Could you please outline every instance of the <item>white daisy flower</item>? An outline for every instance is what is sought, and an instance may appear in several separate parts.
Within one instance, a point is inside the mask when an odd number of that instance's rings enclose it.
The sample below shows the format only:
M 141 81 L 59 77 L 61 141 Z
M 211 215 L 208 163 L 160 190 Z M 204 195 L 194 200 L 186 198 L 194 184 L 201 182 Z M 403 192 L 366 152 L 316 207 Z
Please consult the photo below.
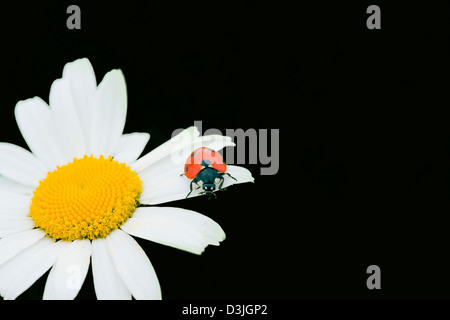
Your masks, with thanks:
M 179 208 L 151 206 L 142 207 L 138 204 L 154 205 L 185 198 L 189 192 L 189 179 L 180 175 L 183 171 L 183 164 L 173 162 L 174 152 L 186 157 L 197 148 L 203 146 L 217 150 L 234 145 L 230 138 L 217 135 L 200 136 L 197 128 L 191 127 L 137 160 L 149 139 L 149 133 L 123 134 L 127 108 L 127 96 L 125 80 L 121 70 L 113 70 L 106 74 L 98 87 L 92 66 L 86 58 L 65 65 L 62 78 L 52 84 L 48 105 L 38 97 L 19 102 L 14 110 L 18 126 L 31 152 L 10 143 L 0 143 L 0 295 L 7 299 L 15 299 L 51 268 L 44 291 L 43 299 L 72 299 L 76 297 L 88 271 L 91 257 L 95 291 L 99 299 L 161 299 L 161 290 L 156 274 L 147 256 L 131 235 L 200 255 L 208 245 L 218 245 L 226 236 L 219 225 L 211 219 L 196 212 Z M 225 176 L 224 187 L 237 183 L 252 182 L 253 178 L 247 169 L 236 166 L 228 166 L 228 171 L 237 181 Z M 198 196 L 198 191 L 189 196 Z

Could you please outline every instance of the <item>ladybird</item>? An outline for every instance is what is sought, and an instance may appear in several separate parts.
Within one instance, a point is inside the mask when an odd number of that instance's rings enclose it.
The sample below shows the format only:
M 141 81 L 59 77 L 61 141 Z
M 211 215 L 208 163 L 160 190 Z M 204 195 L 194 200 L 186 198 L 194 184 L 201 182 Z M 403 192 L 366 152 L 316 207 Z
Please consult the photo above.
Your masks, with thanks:
M 204 190 L 200 194 L 205 194 L 209 196 L 213 195 L 216 197 L 214 191 L 221 190 L 224 180 L 224 175 L 227 175 L 236 181 L 236 179 L 226 172 L 227 166 L 219 152 L 206 147 L 201 147 L 192 152 L 186 161 L 184 168 L 184 174 L 187 178 L 192 179 L 190 186 L 190 191 L 186 197 L 187 199 L 193 190 L 193 184 L 195 183 L 198 187 L 197 189 L 201 188 Z

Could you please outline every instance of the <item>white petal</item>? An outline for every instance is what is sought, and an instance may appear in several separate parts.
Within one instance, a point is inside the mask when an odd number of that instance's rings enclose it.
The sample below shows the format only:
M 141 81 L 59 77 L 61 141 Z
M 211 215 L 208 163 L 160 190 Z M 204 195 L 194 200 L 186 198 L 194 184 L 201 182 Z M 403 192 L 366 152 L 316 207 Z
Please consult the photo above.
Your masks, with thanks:
M 143 170 L 159 160 L 170 155 L 174 150 L 178 150 L 184 146 L 193 142 L 199 135 L 199 131 L 195 126 L 191 126 L 156 148 L 139 159 L 132 165 L 132 169 L 137 172 L 139 172 Z
M 45 236 L 44 232 L 38 229 L 35 229 L 22 232 L 0 239 L 0 266 L 20 252 L 33 244 Z
M 62 139 L 63 143 L 60 147 L 65 163 L 68 163 L 72 161 L 74 157 L 80 158 L 84 156 L 86 151 L 84 134 L 78 116 L 71 90 L 69 79 L 58 79 L 53 82 L 50 91 L 50 106 L 53 116 L 56 128 L 56 134 Z
M 245 168 L 240 166 L 228 165 L 227 168 L 227 173 L 234 177 L 237 181 L 235 181 L 231 179 L 226 180 L 223 187 L 227 187 L 234 184 L 245 183 L 250 182 L 254 182 L 254 178 L 249 170 Z
M 62 142 L 57 134 L 55 121 L 49 108 L 43 100 L 37 97 L 18 102 L 15 109 L 16 120 L 20 130 L 31 151 L 45 164 L 48 170 L 52 170 L 56 168 L 57 165 L 64 163 L 64 158 L 61 151 Z
M 34 188 L 15 181 L 8 178 L 4 176 L 0 176 L 0 192 L 5 191 L 7 191 L 19 194 L 32 195 L 33 193 Z
M 190 191 L 191 180 L 184 176 L 180 176 L 180 171 L 172 169 L 156 177 L 140 176 L 143 181 L 143 191 L 140 197 L 140 202 L 144 204 L 149 204 L 153 205 L 187 198 L 186 197 Z M 255 181 L 248 169 L 242 167 L 227 165 L 227 172 L 238 181 L 236 181 L 227 175 L 223 175 L 224 181 L 222 188 L 226 188 L 232 185 L 242 183 L 251 182 Z M 192 184 L 193 190 L 188 197 L 190 198 L 198 196 L 203 190 L 195 184 Z
M 92 270 L 96 295 L 98 300 L 131 300 L 131 294 L 123 282 L 116 270 L 108 250 L 107 244 L 105 239 L 97 239 L 92 241 Z
M 103 156 L 114 155 L 116 150 L 125 125 L 127 106 L 127 93 L 125 80 L 122 71 L 116 69 L 107 73 L 102 81 L 97 88 L 95 106 L 93 111 L 91 129 L 94 136 L 92 148 L 94 156 L 105 155 Z
M 134 162 L 141 154 L 149 140 L 151 136 L 147 133 L 141 133 L 135 132 L 137 133 L 124 134 L 120 137 L 118 145 L 117 150 L 114 156 L 114 159 L 122 163 L 124 162 L 130 164 Z
M 91 131 L 92 114 L 94 107 L 97 84 L 95 74 L 91 64 L 88 59 L 84 58 L 66 64 L 63 71 L 63 78 L 69 82 L 70 90 L 72 94 L 73 103 L 78 116 L 79 122 L 83 130 L 85 149 L 86 155 L 91 155 L 93 152 L 90 142 L 96 137 Z
M 63 249 L 68 243 L 63 241 L 56 242 L 46 237 L 44 237 L 29 247 L 23 250 L 12 258 L 0 266 L 0 294 L 6 299 L 15 299 L 26 290 L 52 266 Z
M 15 192 L 11 192 L 0 190 L 0 208 L 18 208 L 29 207 L 31 203 L 31 201 L 32 195 L 28 194 L 20 194 Z M 1 211 L 0 209 L 0 213 L 1 215 Z
M 1 215 L 0 218 L 0 238 L 10 235 L 28 230 L 34 229 L 34 220 L 30 217 L 15 217 L 5 216 Z
M 30 207 L 32 195 L 23 195 L 15 193 L 11 193 L 3 191 L 0 191 L 0 218 L 6 217 L 7 218 L 11 218 L 24 217 L 28 216 L 30 212 Z
M 0 204 L 0 219 L 4 217 L 9 218 L 25 217 L 29 215 L 30 211 L 29 205 L 27 206 L 9 206 L 2 204 Z
M 48 170 L 32 153 L 18 146 L 7 143 L 0 143 L 0 174 L 10 179 L 26 185 L 35 188 L 39 185 L 39 180 L 40 180 L 46 177 Z
M 184 199 L 186 198 L 190 191 L 190 186 L 191 180 L 183 176 L 182 177 L 179 172 L 174 174 L 163 175 L 156 179 L 148 178 L 143 180 L 143 192 L 141 193 L 139 201 L 143 204 L 149 204 L 153 205 Z M 193 192 L 189 196 L 189 198 L 195 197 L 199 195 L 198 193 L 202 191 L 201 189 L 195 189 L 198 187 L 193 183 Z
M 87 274 L 89 266 L 91 251 L 91 244 L 90 240 L 76 240 L 70 243 L 59 256 L 55 264 L 51 270 L 47 279 L 43 297 L 44 300 L 71 300 L 75 298 L 81 288 Z
M 197 212 L 178 208 L 164 207 L 143 207 L 137 209 L 133 216 L 120 228 L 124 231 L 132 235 L 176 248 L 196 254 L 201 254 L 208 245 L 219 245 L 219 242 L 225 240 L 225 233 L 219 225 L 211 219 Z
M 132 295 L 137 299 L 142 300 L 156 300 L 161 299 L 161 292 L 159 283 L 154 269 L 145 253 L 136 241 L 122 230 L 118 229 L 109 234 L 106 239 L 110 255 L 115 266 L 116 270 Z

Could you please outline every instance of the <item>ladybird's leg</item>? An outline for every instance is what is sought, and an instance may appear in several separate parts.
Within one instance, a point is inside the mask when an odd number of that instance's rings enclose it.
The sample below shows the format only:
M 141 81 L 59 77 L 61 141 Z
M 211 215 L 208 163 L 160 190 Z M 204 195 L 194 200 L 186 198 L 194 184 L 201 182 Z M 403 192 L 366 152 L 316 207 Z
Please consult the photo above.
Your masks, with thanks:
M 193 189 L 193 183 L 195 183 L 197 187 L 196 186 L 195 190 L 198 190 L 202 187 L 197 183 L 199 182 L 195 180 L 197 179 L 193 179 L 190 184 L 190 191 L 186 197 L 186 198 L 192 193 Z M 203 193 L 198 193 L 201 194 Z
M 222 190 L 222 188 L 224 181 L 223 177 L 220 178 L 222 178 L 218 186 L 218 190 Z
M 227 175 L 228 176 L 237 182 L 237 179 L 235 178 L 230 174 L 226 172 L 224 173 L 223 174 L 223 175 Z
M 210 194 L 209 192 L 208 199 L 209 201 L 212 200 L 213 195 L 215 200 L 216 198 L 217 200 L 217 195 L 213 192 L 211 192 Z
M 192 192 L 194 190 L 192 189 L 192 185 L 194 182 L 194 180 L 192 180 L 190 184 L 190 191 L 187 195 L 186 197 L 187 199 Z
M 179 177 L 184 176 L 186 175 L 183 173 L 179 175 L 181 176 Z

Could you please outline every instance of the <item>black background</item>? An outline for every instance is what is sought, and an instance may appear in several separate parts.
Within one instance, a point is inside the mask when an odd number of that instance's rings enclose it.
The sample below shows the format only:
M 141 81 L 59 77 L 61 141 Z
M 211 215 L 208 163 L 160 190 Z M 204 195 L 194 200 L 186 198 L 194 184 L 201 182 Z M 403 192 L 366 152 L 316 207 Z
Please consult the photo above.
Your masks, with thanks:
M 137 239 L 151 260 L 160 281 L 164 299 L 288 299 L 321 298 L 450 298 L 448 221 L 449 205 L 450 128 L 448 124 L 449 24 L 442 2 L 400 2 L 336 1 L 301 4 L 250 2 L 230 3 L 226 1 L 153 4 L 135 2 L 99 3 L 54 1 L 38 4 L 19 3 L 3 8 L 0 23 L 2 50 L 0 140 L 26 146 L 15 123 L 14 108 L 18 101 L 38 95 L 47 101 L 51 82 L 61 77 L 64 64 L 82 57 L 90 58 L 99 83 L 105 73 L 114 68 L 122 68 L 127 82 L 128 110 L 125 132 L 148 132 L 152 135 L 145 153 L 169 139 L 173 130 L 190 126 L 200 119 L 204 129 L 280 129 L 280 170 L 276 176 L 260 176 L 260 165 L 243 165 L 252 171 L 256 183 L 235 186 L 219 194 L 217 201 L 209 201 L 204 197 L 164 204 L 198 211 L 218 221 L 228 236 L 220 247 L 208 247 L 201 257 L 143 240 Z M 366 268 L 373 263 L 381 267 L 381 290 L 368 290 Z M 81 30 L 68 30 L 66 9 L 72 3 L 81 7 Z M 381 30 L 368 30 L 366 9 L 372 3 L 381 7 Z M 46 280 L 45 276 L 18 298 L 41 299 Z M 96 299 L 90 271 L 78 299 Z

